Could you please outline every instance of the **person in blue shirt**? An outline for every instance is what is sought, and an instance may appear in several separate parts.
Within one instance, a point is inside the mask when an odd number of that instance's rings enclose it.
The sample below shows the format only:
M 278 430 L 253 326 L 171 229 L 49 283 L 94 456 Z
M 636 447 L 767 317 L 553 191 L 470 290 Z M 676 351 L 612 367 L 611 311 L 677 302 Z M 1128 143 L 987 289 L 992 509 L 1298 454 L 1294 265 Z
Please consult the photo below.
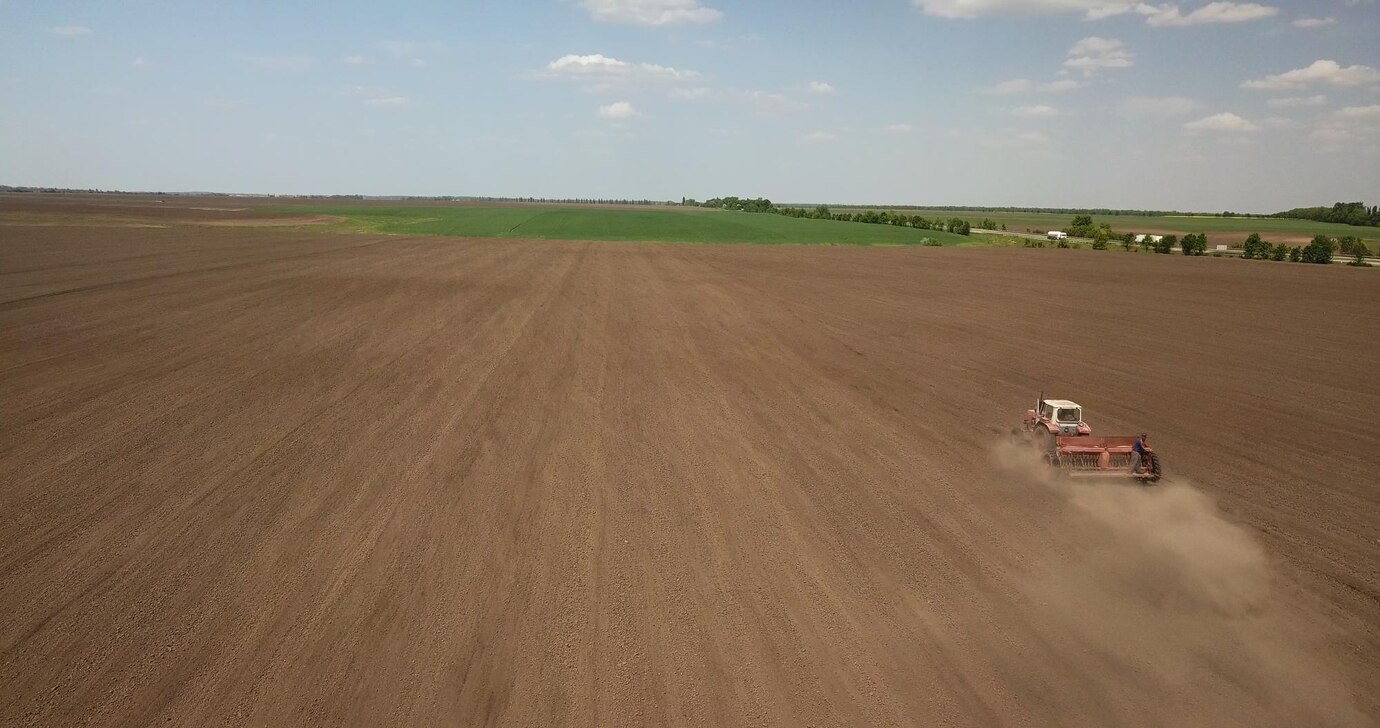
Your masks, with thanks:
M 1142 432 L 1132 445 L 1131 464 L 1131 473 L 1135 474 L 1139 473 L 1142 465 L 1146 458 L 1146 449 L 1145 445 L 1148 438 L 1146 434 Z

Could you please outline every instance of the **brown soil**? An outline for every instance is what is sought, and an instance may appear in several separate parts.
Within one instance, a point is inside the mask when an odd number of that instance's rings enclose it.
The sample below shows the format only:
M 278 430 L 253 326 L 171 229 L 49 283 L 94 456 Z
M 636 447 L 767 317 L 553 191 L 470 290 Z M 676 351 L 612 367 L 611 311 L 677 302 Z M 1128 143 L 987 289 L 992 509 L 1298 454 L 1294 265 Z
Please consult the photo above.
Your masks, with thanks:
M 335 224 L 344 219 L 336 216 L 273 212 L 262 209 L 267 204 L 284 204 L 274 198 L 249 198 L 249 203 L 242 207 L 207 207 L 207 198 L 174 196 L 21 194 L 0 194 L 0 227 L 47 227 L 56 226 L 118 228 L 145 228 L 184 225 L 223 227 L 294 227 Z
M 1373 271 L 1055 250 L 860 249 L 599 244 L 310 234 L 270 229 L 0 227 L 0 725 L 637 725 L 671 723 L 807 725 L 1361 725 L 1380 720 L 1380 439 L 1377 390 L 1352 383 L 1380 359 Z M 1155 488 L 1045 481 L 1005 434 L 1040 390 L 1080 401 L 1097 432 L 1150 432 L 1172 481 Z

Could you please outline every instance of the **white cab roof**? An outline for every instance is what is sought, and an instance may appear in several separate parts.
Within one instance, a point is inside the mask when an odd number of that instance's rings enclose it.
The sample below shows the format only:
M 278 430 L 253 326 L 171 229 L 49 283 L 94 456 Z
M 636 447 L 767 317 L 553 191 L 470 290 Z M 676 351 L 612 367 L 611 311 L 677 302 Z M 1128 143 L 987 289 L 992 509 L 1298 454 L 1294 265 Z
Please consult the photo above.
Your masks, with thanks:
M 1044 403 L 1055 408 L 1080 408 L 1080 405 L 1071 401 L 1064 400 L 1045 399 Z

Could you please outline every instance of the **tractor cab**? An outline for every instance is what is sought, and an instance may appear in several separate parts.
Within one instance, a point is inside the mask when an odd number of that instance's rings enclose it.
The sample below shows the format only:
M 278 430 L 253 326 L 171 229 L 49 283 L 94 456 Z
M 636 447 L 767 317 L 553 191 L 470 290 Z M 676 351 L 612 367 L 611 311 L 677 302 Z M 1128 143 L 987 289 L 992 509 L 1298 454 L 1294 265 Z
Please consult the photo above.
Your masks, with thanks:
M 1038 409 L 1029 411 L 1026 416 L 1030 427 L 1041 427 L 1051 434 L 1068 436 L 1091 435 L 1091 429 L 1082 419 L 1082 407 L 1076 403 L 1067 400 L 1041 399 L 1038 404 Z

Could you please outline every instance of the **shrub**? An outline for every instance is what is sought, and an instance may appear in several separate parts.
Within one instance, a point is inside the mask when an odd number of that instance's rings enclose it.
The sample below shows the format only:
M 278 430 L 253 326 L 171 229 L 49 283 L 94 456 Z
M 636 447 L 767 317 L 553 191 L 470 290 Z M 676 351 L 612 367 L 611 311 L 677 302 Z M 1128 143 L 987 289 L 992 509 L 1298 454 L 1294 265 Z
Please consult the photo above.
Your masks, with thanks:
M 1265 259 L 1270 253 L 1271 247 L 1269 243 L 1261 239 L 1260 235 L 1256 233 L 1251 233 L 1248 237 L 1243 245 L 1243 253 L 1241 257 L 1244 259 Z
M 1273 247 L 1271 250 L 1270 256 L 1273 261 L 1283 261 L 1287 259 L 1290 253 L 1290 247 L 1282 243 Z
M 1191 233 L 1185 235 L 1179 244 L 1184 255 L 1189 256 L 1202 256 L 1206 251 L 1206 236 L 1203 234 L 1195 234 Z
M 1097 250 L 1107 250 L 1107 241 L 1103 240 L 1094 239 L 1091 245 L 1092 249 Z
M 1155 252 L 1159 254 L 1171 254 L 1178 243 L 1177 235 L 1166 235 L 1155 245 Z
M 1332 263 L 1333 243 L 1332 239 L 1326 236 L 1318 235 L 1302 251 L 1302 263 L 1328 264 Z
M 1300 262 L 1302 257 L 1302 247 L 1295 246 L 1290 248 L 1289 253 L 1289 258 L 1290 262 Z

